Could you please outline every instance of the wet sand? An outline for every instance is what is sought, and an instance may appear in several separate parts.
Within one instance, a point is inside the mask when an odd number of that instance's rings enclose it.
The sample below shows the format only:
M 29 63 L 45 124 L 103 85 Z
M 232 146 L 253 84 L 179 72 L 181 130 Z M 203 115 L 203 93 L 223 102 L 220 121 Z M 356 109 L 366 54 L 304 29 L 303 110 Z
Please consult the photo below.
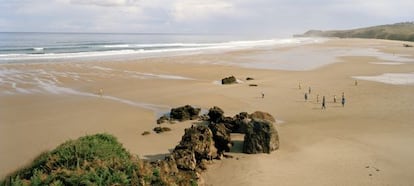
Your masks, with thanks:
M 401 47 L 403 42 L 395 41 L 348 39 L 333 39 L 324 43 L 310 44 L 292 48 L 263 49 L 236 51 L 219 54 L 205 54 L 145 59 L 136 61 L 114 62 L 14 64 L 0 64 L 0 106 L 0 178 L 26 164 L 43 151 L 52 149 L 66 140 L 89 134 L 105 132 L 115 135 L 129 151 L 143 158 L 152 159 L 162 158 L 180 140 L 184 128 L 190 126 L 191 122 L 170 125 L 173 131 L 159 135 L 153 133 L 147 136 L 141 136 L 142 132 L 151 130 L 156 124 L 156 117 L 174 107 L 189 104 L 207 109 L 215 105 L 221 107 L 230 116 L 242 111 L 252 112 L 259 110 L 268 112 L 284 122 L 276 124 L 280 137 L 280 149 L 270 154 L 248 155 L 240 153 L 240 144 L 231 150 L 234 158 L 214 162 L 203 176 L 206 185 L 408 185 L 414 181 L 412 177 L 414 149 L 410 148 L 414 143 L 414 108 L 413 85 L 396 85 L 358 79 L 358 86 L 354 86 L 354 76 L 376 76 L 386 73 L 414 73 L 414 49 Z M 213 82 L 232 74 L 244 82 L 236 85 L 222 86 Z M 327 98 L 327 110 L 321 110 L 321 105 L 315 101 L 317 94 Z M 340 103 L 332 103 L 335 94 L 339 100 L 343 91 L 346 97 L 346 104 L 343 108 Z M 309 86 L 313 88 L 309 101 L 305 102 L 303 97 Z M 286 52 L 280 57 L 273 57 L 281 51 Z M 254 77 L 254 81 L 243 81 L 247 77 Z M 249 83 L 256 83 L 259 87 L 249 87 Z M 271 69 L 255 69 L 250 67 L 269 68 L 271 64 Z M 319 60 L 316 65 L 309 64 L 314 60 Z M 303 89 L 297 89 L 300 81 Z M 261 99 L 261 92 L 265 93 L 265 98 Z M 98 94 L 102 87 L 103 97 Z M 399 63 L 392 66 L 386 63 Z M 234 140 L 240 143 L 240 137 Z M 290 60 L 297 63 L 289 64 Z M 326 56 L 316 58 L 312 56 Z

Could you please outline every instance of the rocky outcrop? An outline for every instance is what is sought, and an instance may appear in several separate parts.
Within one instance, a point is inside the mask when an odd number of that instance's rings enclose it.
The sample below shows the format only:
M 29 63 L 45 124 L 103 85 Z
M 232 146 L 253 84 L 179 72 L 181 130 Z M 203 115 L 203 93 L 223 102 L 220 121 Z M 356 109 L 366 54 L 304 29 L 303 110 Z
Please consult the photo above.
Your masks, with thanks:
M 224 78 L 221 80 L 221 82 L 223 85 L 226 84 L 232 84 L 237 83 L 237 79 L 233 76 L 228 77 Z
M 241 112 L 233 117 L 233 126 L 234 124 L 232 131 L 234 133 L 246 133 L 247 129 L 249 128 L 250 124 L 249 114 L 246 112 Z
M 252 119 L 251 123 L 251 127 L 247 129 L 244 139 L 243 152 L 246 153 L 250 154 L 265 153 L 269 153 L 279 148 L 279 139 L 278 134 L 274 126 L 273 127 L 273 123 L 267 120 L 256 119 Z
M 200 108 L 196 108 L 189 105 L 185 105 L 185 106 L 171 109 L 170 114 L 170 118 L 173 119 L 181 121 L 197 119 L 199 114 L 201 110 Z
M 209 119 L 210 122 L 217 123 L 222 121 L 224 117 L 224 112 L 221 108 L 215 106 L 211 108 L 210 108 L 208 113 Z
M 270 114 L 266 112 L 259 111 L 255 111 L 255 112 L 249 115 L 249 118 L 254 119 L 259 119 L 266 120 L 272 122 L 274 122 L 275 124 L 276 121 L 274 117 Z
M 230 132 L 231 132 L 223 123 L 217 124 L 213 124 L 213 123 L 209 125 L 209 127 L 213 134 L 213 139 L 215 143 L 215 147 L 216 147 L 219 154 L 221 154 L 224 152 L 229 152 L 232 145 L 231 144 L 231 139 Z
M 198 126 L 185 129 L 185 133 L 182 138 L 179 144 L 174 148 L 173 155 L 176 161 L 179 168 L 187 170 L 195 170 L 197 163 L 202 161 L 204 159 L 210 160 L 217 157 L 217 150 L 215 146 L 212 133 L 210 129 L 205 126 L 202 125 Z

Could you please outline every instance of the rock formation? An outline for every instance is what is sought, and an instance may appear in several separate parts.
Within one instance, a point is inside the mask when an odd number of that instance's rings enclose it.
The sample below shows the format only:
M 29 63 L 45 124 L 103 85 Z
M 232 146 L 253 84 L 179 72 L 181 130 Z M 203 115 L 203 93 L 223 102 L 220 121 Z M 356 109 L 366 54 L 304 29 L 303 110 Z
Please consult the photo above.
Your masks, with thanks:
M 179 168 L 182 167 L 188 170 L 194 170 L 197 163 L 204 159 L 209 160 L 217 158 L 217 150 L 215 146 L 212 133 L 210 129 L 205 126 L 202 125 L 198 126 L 185 129 L 185 133 L 182 138 L 179 144 L 174 148 L 173 155 L 176 161 Z
M 171 119 L 173 119 L 181 121 L 197 119 L 199 114 L 201 110 L 200 108 L 195 108 L 189 105 L 184 105 L 186 106 L 171 109 L 170 116 Z
M 248 116 L 252 119 L 258 119 L 267 120 L 271 122 L 274 122 L 275 124 L 276 121 L 274 117 L 270 114 L 266 112 L 258 111 L 257 111 L 253 113 Z
M 232 84 L 237 83 L 237 79 L 233 76 L 228 76 L 230 77 L 223 78 L 221 81 L 221 82 L 223 85 L 226 84 Z
M 278 149 L 279 147 L 279 141 L 278 134 L 274 126 L 273 127 L 273 123 L 267 120 L 256 119 L 252 119 L 250 123 L 251 123 L 251 126 L 247 131 L 244 138 L 243 152 L 246 153 L 250 154 L 265 153 L 270 153 L 270 152 Z
M 213 139 L 215 143 L 215 147 L 216 147 L 219 154 L 221 154 L 224 152 L 229 152 L 232 145 L 231 144 L 230 130 L 222 123 L 218 124 L 214 124 L 212 123 L 210 124 L 209 125 L 209 129 L 210 128 L 213 134 Z
M 221 108 L 215 106 L 211 108 L 210 108 L 208 113 L 209 119 L 210 122 L 217 123 L 222 121 L 224 117 L 224 112 Z

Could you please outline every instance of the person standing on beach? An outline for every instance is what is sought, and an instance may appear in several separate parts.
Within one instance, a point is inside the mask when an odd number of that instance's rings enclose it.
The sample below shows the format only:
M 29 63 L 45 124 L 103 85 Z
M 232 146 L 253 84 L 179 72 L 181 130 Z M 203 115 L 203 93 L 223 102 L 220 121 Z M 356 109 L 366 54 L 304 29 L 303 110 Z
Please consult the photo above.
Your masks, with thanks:
M 334 103 L 338 102 L 337 101 L 336 95 L 334 95 Z
M 263 100 L 264 96 L 264 92 L 261 92 L 262 98 Z
M 306 92 L 304 96 L 305 100 L 306 102 L 308 98 L 308 94 Z
M 323 96 L 322 101 L 322 109 L 326 109 L 326 107 L 325 96 Z
M 344 107 L 345 103 L 345 97 L 343 95 L 342 98 L 341 102 L 343 107 Z
M 311 94 L 311 88 L 310 86 L 308 90 L 309 94 Z

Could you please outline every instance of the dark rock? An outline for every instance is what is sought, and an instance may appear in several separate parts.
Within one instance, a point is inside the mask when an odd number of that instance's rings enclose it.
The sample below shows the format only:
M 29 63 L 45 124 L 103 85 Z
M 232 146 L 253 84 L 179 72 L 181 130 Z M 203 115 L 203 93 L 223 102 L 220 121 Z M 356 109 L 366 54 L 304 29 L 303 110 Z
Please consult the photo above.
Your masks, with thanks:
M 232 145 L 231 146 L 231 141 L 230 130 L 222 123 L 218 124 L 210 124 L 209 127 L 211 130 L 213 134 L 213 138 L 215 142 L 215 147 L 216 147 L 219 154 L 224 152 L 229 152 Z
M 402 45 L 405 47 L 413 47 L 413 45 L 405 44 Z
M 195 170 L 197 166 L 197 164 L 195 156 L 194 151 L 193 151 L 189 149 L 175 149 L 172 154 L 176 162 L 177 166 L 178 169 L 185 170 Z
M 193 156 L 186 151 L 193 152 L 196 162 L 200 162 L 203 158 L 209 160 L 217 157 L 217 150 L 215 146 L 212 133 L 210 129 L 205 126 L 201 125 L 199 126 L 193 127 L 185 129 L 185 133 L 182 138 L 179 144 L 175 147 L 174 154 L 177 150 L 178 155 Z M 192 159 L 192 157 L 187 157 L 186 160 Z M 183 159 L 183 156 L 179 156 L 179 158 Z M 178 165 L 178 159 L 174 156 L 175 157 Z M 187 167 L 193 167 L 188 165 Z M 189 162 L 188 160 L 184 162 Z
M 221 81 L 223 85 L 226 84 L 232 84 L 237 83 L 237 79 L 233 76 L 231 76 L 229 77 L 223 78 Z
M 248 129 L 245 135 L 244 139 L 243 152 L 246 153 L 250 154 L 263 153 L 270 153 L 270 152 L 278 149 L 279 147 L 279 141 L 278 134 L 272 122 L 266 121 L 268 120 L 253 119 L 250 123 L 251 123 L 252 127 Z
M 157 118 L 157 124 L 161 124 L 169 120 L 169 118 L 165 115 L 161 116 L 158 120 Z
M 214 108 L 210 108 L 208 114 L 210 123 L 211 122 L 217 123 L 221 121 L 222 121 L 224 116 L 223 117 L 224 111 L 222 109 L 216 106 L 212 107 Z
M 254 80 L 254 78 L 248 77 L 246 79 L 247 81 Z
M 181 121 L 196 119 L 197 119 L 199 114 L 201 110 L 200 108 L 195 108 L 189 105 L 184 105 L 186 106 L 171 109 L 170 116 L 171 119 L 175 119 Z
M 257 111 L 253 113 L 248 116 L 252 119 L 258 119 L 267 120 L 271 122 L 276 122 L 275 118 L 270 114 L 269 113 L 260 111 Z
M 250 87 L 257 87 L 259 85 L 255 84 L 249 84 Z
M 247 112 L 241 112 L 233 117 L 233 121 L 234 125 L 232 132 L 233 133 L 246 133 L 246 132 L 249 127 L 249 123 L 250 121 L 249 116 Z
M 144 131 L 141 135 L 145 136 L 143 135 L 149 135 L 151 133 L 148 131 Z
M 153 130 L 154 132 L 159 133 L 170 131 L 171 131 L 171 129 L 167 127 L 155 127 Z

